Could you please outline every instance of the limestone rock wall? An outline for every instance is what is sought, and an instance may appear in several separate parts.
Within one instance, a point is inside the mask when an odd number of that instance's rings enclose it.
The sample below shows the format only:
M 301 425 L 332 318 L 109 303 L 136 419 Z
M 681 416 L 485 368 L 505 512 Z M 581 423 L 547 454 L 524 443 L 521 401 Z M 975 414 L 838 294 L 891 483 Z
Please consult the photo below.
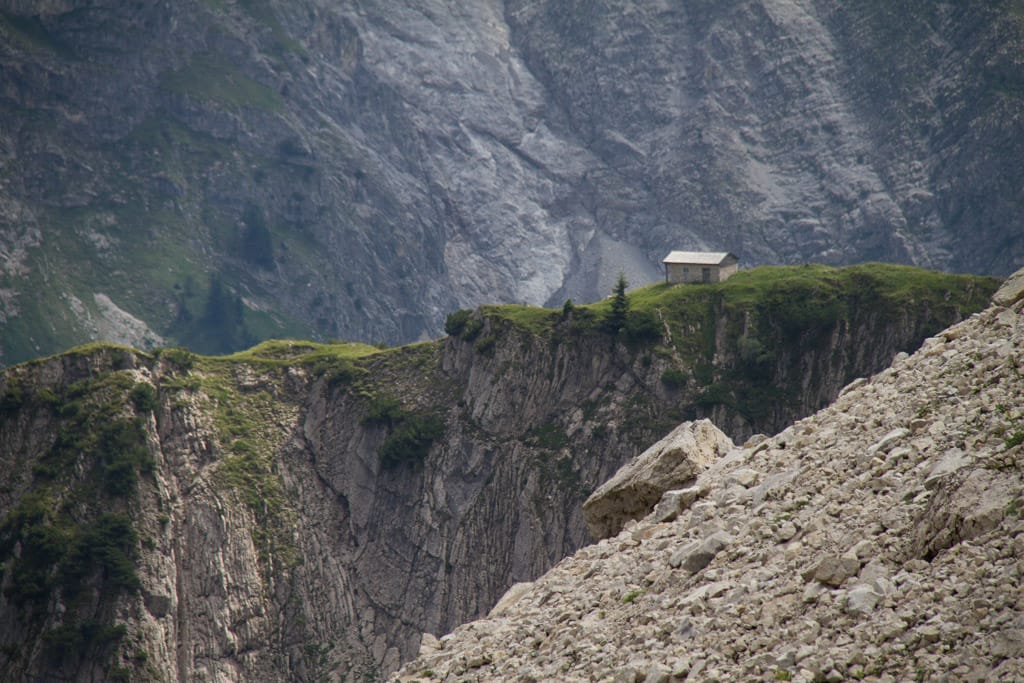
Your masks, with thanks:
M 485 1 L 455 4 L 431 0 L 336 3 L 319 0 L 151 3 L 142 6 L 68 2 L 0 2 L 0 250 L 0 362 L 10 364 L 103 336 L 144 344 L 204 341 L 189 322 L 201 318 L 211 273 L 243 304 L 252 335 L 406 342 L 439 335 L 447 312 L 492 301 L 555 304 L 605 297 L 621 269 L 635 285 L 660 279 L 660 259 L 672 248 L 730 249 L 747 264 L 887 260 L 965 272 L 1007 274 L 1021 265 L 1021 66 L 1022 24 L 1014 3 L 859 5 L 821 0 L 779 0 L 732 3 Z

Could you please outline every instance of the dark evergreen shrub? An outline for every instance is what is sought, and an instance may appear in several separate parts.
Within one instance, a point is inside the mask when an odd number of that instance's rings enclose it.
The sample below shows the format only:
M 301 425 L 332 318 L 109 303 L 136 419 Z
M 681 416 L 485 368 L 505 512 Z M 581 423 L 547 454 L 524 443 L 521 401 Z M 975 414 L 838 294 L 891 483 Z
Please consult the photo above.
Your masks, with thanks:
M 382 469 L 393 469 L 404 465 L 420 466 L 426 458 L 432 445 L 444 432 L 444 423 L 440 418 L 434 415 L 408 414 L 382 445 L 379 452 Z
M 670 367 L 665 370 L 662 375 L 661 378 L 662 383 L 668 388 L 673 390 L 681 388 L 685 385 L 686 377 L 681 369 L 674 367 Z
M 459 336 L 463 330 L 472 313 L 468 308 L 451 312 L 446 318 L 444 327 L 445 333 L 451 336 Z

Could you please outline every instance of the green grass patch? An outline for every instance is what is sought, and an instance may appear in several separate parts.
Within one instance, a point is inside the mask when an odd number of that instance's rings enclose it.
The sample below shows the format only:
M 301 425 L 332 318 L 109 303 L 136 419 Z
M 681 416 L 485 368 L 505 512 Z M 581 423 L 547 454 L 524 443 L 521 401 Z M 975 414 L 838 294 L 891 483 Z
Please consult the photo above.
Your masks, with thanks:
M 126 363 L 130 357 L 141 353 L 137 350 L 125 345 L 102 341 L 98 342 L 91 342 L 74 346 L 67 350 L 63 355 L 86 357 L 93 357 L 100 353 L 105 354 L 109 357 L 118 356 Z M 115 365 L 119 365 L 116 361 L 116 359 L 112 359 Z M 147 355 L 143 353 L 142 356 Z
M 526 439 L 528 444 L 535 447 L 547 450 L 556 451 L 560 450 L 568 446 L 570 441 L 568 436 L 563 429 L 552 423 L 548 423 L 534 428 L 529 431 Z
M 52 665 L 60 666 L 74 662 L 91 652 L 99 650 L 108 656 L 112 653 L 112 647 L 121 641 L 127 634 L 127 627 L 121 624 L 112 624 L 97 620 L 85 620 L 63 624 L 44 633 L 43 641 L 47 658 Z
M 325 359 L 354 360 L 379 353 L 383 350 L 369 344 L 350 342 L 322 343 L 290 340 L 268 340 L 246 350 L 223 357 L 225 360 L 262 363 L 268 363 L 272 365 L 311 365 Z
M 225 56 L 213 53 L 195 56 L 187 66 L 164 77 L 162 86 L 169 91 L 230 107 L 250 108 L 273 112 L 282 111 L 285 103 L 277 91 L 262 84 L 238 70 Z
M 398 399 L 388 395 L 377 393 L 368 393 L 365 411 L 359 421 L 362 426 L 382 428 L 388 433 L 378 451 L 382 470 L 388 470 L 406 466 L 418 467 L 422 465 L 435 441 L 444 436 L 445 424 L 440 414 L 432 411 L 406 409 Z
M 298 410 L 282 386 L 282 368 L 290 361 L 281 357 L 286 347 L 284 342 L 264 345 L 234 357 L 194 357 L 192 375 L 199 380 L 198 399 L 209 401 L 207 410 L 212 413 L 222 456 L 211 478 L 221 488 L 235 491 L 240 501 L 250 509 L 256 522 L 253 528 L 253 540 L 260 554 L 261 566 L 268 573 L 293 566 L 298 556 L 291 534 L 295 511 L 286 493 L 277 464 L 277 455 L 297 418 Z M 255 373 L 256 385 L 241 389 L 242 379 L 250 381 Z
M 18 15 L 10 12 L 0 11 L 0 27 L 13 43 L 31 52 L 49 52 L 63 59 L 75 59 L 75 55 L 69 44 L 53 35 L 43 24 L 37 16 L 28 16 Z
M 144 359 L 150 358 L 149 354 L 123 345 L 106 342 L 90 342 L 90 343 L 78 345 L 54 355 L 37 357 L 24 362 L 19 365 L 30 367 L 37 367 L 62 357 L 68 356 L 95 359 L 99 360 L 101 364 L 112 371 L 129 369 L 135 366 L 135 358 Z M 55 401 L 59 401 L 60 397 L 51 389 L 40 390 L 50 397 Z
M 366 411 L 359 421 L 361 425 L 392 426 L 404 419 L 408 414 L 402 407 L 400 402 L 393 397 L 380 395 L 372 395 L 368 401 Z
M 984 308 L 1000 282 L 997 278 L 950 274 L 893 264 L 870 263 L 840 268 L 818 265 L 760 267 L 741 271 L 723 283 L 670 285 L 661 282 L 629 292 L 629 311 L 634 314 L 652 314 L 668 323 L 678 350 L 691 361 L 714 352 L 714 322 L 726 313 L 749 312 L 754 328 L 744 350 L 747 360 L 757 364 L 769 358 L 772 350 L 769 338 L 773 332 L 781 334 L 780 340 L 810 340 L 827 335 L 838 322 L 847 318 L 853 306 L 872 304 L 880 315 L 897 316 L 909 308 L 926 311 L 934 333 L 958 310 L 965 314 Z M 572 317 L 589 311 L 591 320 L 602 320 L 610 312 L 610 300 L 573 308 Z M 513 321 L 509 307 L 488 308 L 483 310 Z M 535 320 L 551 320 L 555 311 L 549 311 L 546 318 L 539 313 L 533 314 Z M 738 339 L 742 331 L 737 329 L 732 331 Z
M 34 474 L 43 481 L 58 481 L 78 463 L 82 463 L 102 485 L 102 490 L 109 496 L 128 496 L 134 492 L 141 472 L 147 474 L 153 472 L 154 462 L 148 449 L 143 421 L 128 406 L 133 405 L 138 388 L 131 373 L 120 371 L 107 373 L 70 385 L 60 399 L 57 413 L 62 418 L 53 447 L 35 465 Z
M 218 361 L 229 364 L 243 362 L 270 369 L 294 366 L 307 367 L 314 376 L 322 377 L 333 386 L 350 384 L 365 376 L 367 371 L 359 365 L 358 361 L 387 351 L 367 344 L 351 342 L 319 343 L 305 341 L 269 340 L 244 351 L 226 356 L 207 359 L 214 362 Z
M 154 350 L 154 357 L 165 361 L 171 365 L 175 371 L 182 372 L 187 372 L 193 367 L 196 357 L 192 352 L 185 348 L 181 347 L 169 347 L 165 348 Z
M 467 309 L 460 309 L 447 315 L 444 326 L 444 332 L 450 336 L 460 336 L 474 311 Z
M 297 558 L 296 551 L 287 535 L 287 531 L 293 516 L 280 476 L 276 469 L 274 454 L 262 449 L 253 441 L 242 438 L 235 438 L 230 446 L 231 451 L 219 464 L 215 477 L 215 481 L 238 492 L 242 500 L 253 512 L 257 522 L 253 530 L 255 543 L 266 566 L 274 560 L 289 567 Z
M 686 382 L 686 374 L 678 368 L 674 367 L 670 367 L 662 372 L 661 381 L 665 387 L 672 390 L 677 390 L 685 386 Z
M 382 468 L 386 470 L 407 466 L 421 467 L 426 458 L 433 443 L 444 435 L 445 428 L 444 421 L 437 415 L 430 413 L 407 413 L 396 423 L 393 431 L 387 437 L 379 449 L 379 455 Z
M 365 376 L 367 371 L 357 362 L 375 355 L 402 352 L 420 345 L 383 349 L 363 343 L 351 342 L 324 343 L 296 340 L 268 340 L 242 351 L 220 356 L 199 355 L 179 346 L 154 350 L 154 357 L 174 365 L 180 376 L 164 380 L 164 385 L 179 388 L 209 388 L 209 381 L 199 379 L 207 375 L 217 379 L 215 393 L 221 393 L 226 389 L 223 380 L 244 363 L 264 372 L 272 372 L 291 367 L 305 367 L 315 376 L 322 376 L 333 382 L 351 382 Z M 199 374 L 188 376 L 188 371 L 196 368 Z
M 551 331 L 556 323 L 562 319 L 561 310 L 548 309 L 535 306 L 508 304 L 503 305 L 485 305 L 480 309 L 484 317 L 492 317 L 508 321 L 516 328 L 539 336 Z
M 794 305 L 787 298 L 807 303 L 806 308 L 796 306 L 779 310 L 783 318 L 795 325 L 802 321 L 829 320 L 834 317 L 833 301 L 838 297 L 869 294 L 890 302 L 937 304 L 947 299 L 951 293 L 958 299 L 975 305 L 984 304 L 999 285 L 999 279 L 979 276 L 955 275 L 895 264 L 869 263 L 839 268 L 820 265 L 786 266 L 766 266 L 740 271 L 724 283 L 671 285 L 660 283 L 637 289 L 629 294 L 631 310 L 652 310 L 657 308 L 682 314 L 699 312 L 699 303 L 719 297 L 726 306 L 752 309 L 758 306 Z M 599 311 L 608 306 L 606 301 L 590 306 Z
M 13 417 L 21 410 L 26 401 L 26 396 L 24 387 L 18 378 L 11 376 L 8 380 L 3 392 L 0 396 L 0 418 L 5 417 Z
M 552 343 L 594 343 L 600 335 L 624 342 L 634 350 L 672 359 L 674 366 L 664 373 L 664 385 L 670 389 L 685 386 L 687 370 L 704 387 L 695 404 L 708 410 L 721 404 L 751 419 L 767 418 L 773 405 L 786 405 L 798 399 L 796 385 L 775 386 L 775 375 L 796 376 L 785 369 L 797 362 L 795 352 L 824 347 L 850 324 L 866 330 L 903 321 L 914 324 L 911 340 L 934 334 L 954 321 L 985 307 L 1000 281 L 994 278 L 948 274 L 900 265 L 869 263 L 841 268 L 818 265 L 762 267 L 741 271 L 723 283 L 669 285 L 660 282 L 628 292 L 625 321 L 617 330 L 608 329 L 613 299 L 552 310 L 517 305 L 483 306 L 476 312 L 458 312 L 449 319 L 449 332 L 471 341 L 486 325 L 495 340 L 487 339 L 488 347 L 500 344 L 503 331 L 514 329 L 549 338 Z

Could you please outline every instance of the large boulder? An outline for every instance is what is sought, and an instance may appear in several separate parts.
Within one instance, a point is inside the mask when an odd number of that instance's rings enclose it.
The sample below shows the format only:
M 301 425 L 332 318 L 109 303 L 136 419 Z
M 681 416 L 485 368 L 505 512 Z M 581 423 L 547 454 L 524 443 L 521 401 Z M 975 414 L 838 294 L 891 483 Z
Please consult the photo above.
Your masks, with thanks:
M 592 536 L 597 540 L 616 535 L 629 520 L 641 518 L 649 514 L 665 492 L 692 484 L 700 473 L 706 469 L 718 458 L 735 447 L 731 439 L 707 420 L 683 423 L 662 439 L 625 465 L 586 500 L 583 506 L 584 519 Z
M 1024 298 L 1024 267 L 1009 276 L 999 290 L 994 294 L 992 299 L 995 304 L 1006 307 L 1011 306 L 1022 298 Z

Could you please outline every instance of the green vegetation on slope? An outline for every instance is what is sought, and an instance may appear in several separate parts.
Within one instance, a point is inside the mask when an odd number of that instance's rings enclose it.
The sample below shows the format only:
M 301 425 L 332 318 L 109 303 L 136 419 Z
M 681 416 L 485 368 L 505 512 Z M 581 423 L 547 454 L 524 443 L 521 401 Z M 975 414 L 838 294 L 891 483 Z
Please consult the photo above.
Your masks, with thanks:
M 835 267 L 816 265 L 790 266 L 766 266 L 740 271 L 724 283 L 671 285 L 659 283 L 636 289 L 628 294 L 630 312 L 638 314 L 653 313 L 682 333 L 688 325 L 705 320 L 708 305 L 720 305 L 726 310 L 754 310 L 763 324 L 773 324 L 793 335 L 813 333 L 834 323 L 848 312 L 850 303 L 874 299 L 880 311 L 892 315 L 903 306 L 914 306 L 938 313 L 958 307 L 975 310 L 984 306 L 1000 282 L 996 278 L 966 275 L 955 275 L 895 264 L 869 263 L 855 266 Z M 482 306 L 484 316 L 508 321 L 518 328 L 534 334 L 551 333 L 563 318 L 563 310 L 517 305 Z M 601 302 L 572 306 L 570 316 L 577 329 L 591 329 L 611 315 L 613 300 L 610 296 Z
M 379 394 L 369 394 L 366 412 L 360 420 L 360 424 L 382 427 L 389 432 L 379 450 L 382 469 L 394 469 L 405 465 L 414 466 L 421 466 L 434 442 L 444 434 L 444 420 L 433 412 L 415 412 L 405 409 L 397 399 Z
M 144 321 L 155 333 L 204 353 L 226 353 L 247 347 L 261 338 L 311 333 L 310 327 L 280 314 L 272 315 L 244 304 L 238 290 L 226 284 L 234 277 L 231 268 L 192 251 L 196 239 L 183 239 L 199 228 L 188 214 L 135 200 L 120 204 L 100 199 L 88 207 L 50 209 L 40 218 L 47 231 L 60 236 L 29 252 L 27 272 L 0 276 L 0 287 L 19 292 L 7 310 L 8 322 L 0 327 L 0 362 L 11 364 L 57 352 L 95 335 L 96 324 L 105 317 L 94 295 L 110 293 L 116 306 Z M 250 221 L 258 228 L 240 231 L 231 224 L 219 240 L 237 262 L 266 261 L 266 247 L 253 247 L 253 236 L 261 234 L 256 219 Z M 258 243 L 273 240 L 266 235 L 255 238 Z M 166 159 L 184 154 L 180 151 L 160 157 Z M 132 184 L 126 180 L 125 193 L 130 195 Z
M 952 322 L 984 307 L 1000 282 L 996 278 L 948 274 L 901 265 L 870 263 L 840 268 L 817 265 L 762 267 L 741 271 L 724 283 L 671 285 L 659 282 L 630 292 L 625 308 L 613 297 L 588 305 L 567 305 L 559 310 L 517 305 L 483 306 L 478 312 L 458 311 L 449 316 L 445 331 L 481 348 L 481 338 L 491 347 L 502 329 L 513 329 L 557 343 L 572 343 L 602 335 L 625 343 L 639 353 L 645 349 L 671 361 L 660 377 L 666 390 L 680 391 L 689 385 L 698 387 L 696 405 L 706 410 L 722 404 L 753 423 L 765 417 L 771 405 L 796 401 L 801 371 L 796 349 L 825 351 L 856 324 L 868 335 L 887 322 L 914 327 L 905 338 L 918 340 L 935 333 Z M 611 318 L 627 321 L 609 325 Z
M 256 81 L 238 70 L 224 56 L 214 53 L 197 56 L 184 68 L 165 77 L 163 86 L 174 92 L 233 107 L 248 107 L 275 112 L 283 109 L 284 103 L 280 95 L 274 90 Z
M 521 306 L 493 306 L 451 314 L 447 330 L 465 342 L 429 342 L 385 350 L 360 344 L 271 341 L 225 357 L 203 357 L 182 349 L 162 349 L 147 360 L 158 386 L 139 381 L 129 349 L 96 344 L 72 350 L 66 364 L 84 368 L 100 355 L 111 368 L 58 392 L 39 390 L 16 378 L 30 373 L 9 369 L 0 396 L 0 423 L 46 415 L 59 431 L 32 474 L 33 490 L 0 521 L 0 556 L 5 585 L 14 585 L 32 622 L 53 599 L 72 600 L 67 619 L 50 627 L 44 641 L 81 657 L 104 657 L 125 642 L 106 601 L 90 612 L 73 601 L 90 590 L 112 595 L 138 590 L 134 567 L 140 541 L 132 525 L 131 497 L 146 486 L 152 466 L 144 423 L 156 405 L 212 418 L 220 455 L 205 471 L 221 495 L 249 507 L 256 522 L 253 535 L 265 573 L 291 569 L 297 560 L 293 535 L 295 508 L 280 472 L 282 449 L 297 422 L 301 393 L 293 390 L 310 380 L 351 411 L 378 446 L 382 478 L 396 478 L 419 467 L 449 427 L 490 440 L 494 453 L 521 452 L 540 483 L 533 501 L 542 520 L 552 492 L 580 498 L 593 483 L 584 461 L 660 434 L 695 409 L 727 409 L 756 423 L 769 405 L 789 400 L 808 370 L 793 363 L 793 357 L 818 351 L 839 356 L 872 332 L 914 327 L 907 339 L 916 340 L 985 305 L 997 283 L 994 279 L 947 275 L 897 266 L 871 264 L 841 269 L 812 266 L 753 269 L 715 285 L 650 285 L 628 295 L 624 324 L 607 325 L 611 300 L 550 310 Z M 479 370 L 513 378 L 512 390 L 535 391 L 542 408 L 528 420 L 510 417 L 505 431 L 476 423 L 461 369 L 440 369 L 442 355 L 478 353 Z M 568 400 L 581 410 L 570 416 L 543 385 L 548 359 L 584 361 L 599 351 L 610 367 Z M 623 377 L 636 381 L 626 389 L 612 380 Z M 1019 433 L 1007 434 L 1007 446 L 1019 444 Z M 520 361 L 539 363 L 512 373 Z
M 23 387 L 16 374 L 9 372 L 0 413 L 0 431 L 9 428 L 2 422 L 27 417 L 56 424 L 52 444 L 34 466 L 30 491 L 0 519 L 0 564 L 5 592 L 25 617 L 44 615 L 56 599 L 67 608 L 54 627 L 42 634 L 50 664 L 55 667 L 74 666 L 83 660 L 110 657 L 126 630 L 114 622 L 113 605 L 120 592 L 135 592 L 141 587 L 135 570 L 139 541 L 132 519 L 130 502 L 144 478 L 153 472 L 154 463 L 148 448 L 144 419 L 156 404 L 152 385 L 137 382 L 134 374 L 126 370 L 106 370 L 75 383 L 60 392 Z M 122 349 L 112 348 L 110 358 L 125 357 Z M 76 352 L 96 353 L 96 346 Z M 22 655 L 4 652 L 9 658 Z
M 181 348 L 160 349 L 150 358 L 124 347 L 102 343 L 79 346 L 56 358 L 40 359 L 6 370 L 0 385 L 0 435 L 20 433 L 29 419 L 53 439 L 34 462 L 28 492 L 0 518 L 0 578 L 16 608 L 31 624 L 45 623 L 47 606 L 59 601 L 68 607 L 66 614 L 35 635 L 45 643 L 47 663 L 56 670 L 75 670 L 85 660 L 108 660 L 131 644 L 125 627 L 115 619 L 118 596 L 139 591 L 140 583 L 135 567 L 141 546 L 151 542 L 136 532 L 137 495 L 154 470 L 145 423 L 154 409 L 193 410 L 212 419 L 221 455 L 207 471 L 213 485 L 250 509 L 254 517 L 253 538 L 265 577 L 277 577 L 298 563 L 293 534 L 295 509 L 285 490 L 277 457 L 297 418 L 298 404 L 290 390 L 297 366 L 335 386 L 356 387 L 368 373 L 355 362 L 375 355 L 400 354 L 415 363 L 422 353 L 414 347 L 389 351 L 362 344 L 271 341 L 226 357 L 203 357 Z M 386 458 L 404 458 L 430 436 L 434 422 L 420 422 L 418 413 L 403 411 L 396 420 L 397 429 Z M 33 384 L 34 370 L 56 364 L 88 372 L 87 378 L 56 390 L 40 389 Z M 133 666 L 145 667 L 145 656 L 125 655 L 108 669 L 115 679 L 136 675 Z M 133 370 L 141 362 L 150 367 L 155 387 Z M 0 657 L 15 660 L 28 654 L 4 647 Z

